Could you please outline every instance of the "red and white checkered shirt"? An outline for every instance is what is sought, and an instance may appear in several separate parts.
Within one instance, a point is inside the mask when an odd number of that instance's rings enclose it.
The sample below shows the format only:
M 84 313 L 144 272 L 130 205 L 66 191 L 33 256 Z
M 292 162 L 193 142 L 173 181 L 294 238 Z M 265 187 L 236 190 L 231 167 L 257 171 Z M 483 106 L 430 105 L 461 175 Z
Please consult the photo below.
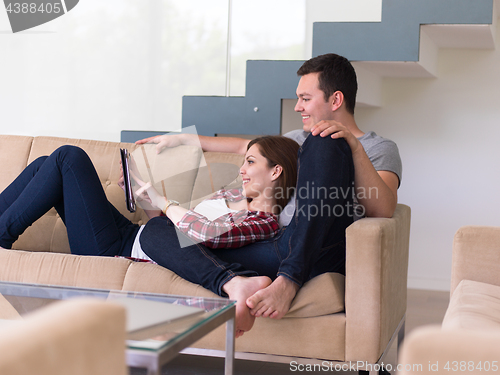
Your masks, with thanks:
M 206 217 L 190 209 L 177 224 L 178 229 L 192 239 L 205 245 L 210 248 L 238 248 L 257 241 L 272 238 L 279 232 L 279 224 L 276 215 L 269 212 L 241 210 L 223 215 L 212 221 Z M 230 190 L 221 190 L 215 193 L 210 199 L 225 199 L 228 201 L 239 201 L 245 199 L 240 189 L 232 189 Z

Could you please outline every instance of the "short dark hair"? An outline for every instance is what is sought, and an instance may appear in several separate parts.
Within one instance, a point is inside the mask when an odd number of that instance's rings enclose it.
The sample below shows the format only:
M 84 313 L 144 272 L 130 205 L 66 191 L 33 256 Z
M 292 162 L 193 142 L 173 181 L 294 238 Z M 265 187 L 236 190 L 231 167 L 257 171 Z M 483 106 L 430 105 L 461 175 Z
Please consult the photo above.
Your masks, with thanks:
M 284 208 L 293 195 L 297 181 L 297 162 L 299 146 L 297 142 L 289 138 L 282 136 L 262 136 L 251 140 L 247 147 L 247 151 L 252 145 L 257 145 L 261 154 L 267 159 L 269 168 L 279 165 L 283 168 L 281 174 L 277 180 L 277 189 L 279 189 L 276 195 L 276 202 L 280 213 Z
M 334 92 L 339 91 L 343 93 L 347 111 L 352 114 L 354 114 L 357 90 L 358 88 L 356 74 L 354 68 L 347 58 L 333 53 L 329 53 L 312 58 L 304 63 L 297 72 L 297 75 L 302 76 L 312 73 L 319 73 L 319 88 L 324 94 L 326 102 Z

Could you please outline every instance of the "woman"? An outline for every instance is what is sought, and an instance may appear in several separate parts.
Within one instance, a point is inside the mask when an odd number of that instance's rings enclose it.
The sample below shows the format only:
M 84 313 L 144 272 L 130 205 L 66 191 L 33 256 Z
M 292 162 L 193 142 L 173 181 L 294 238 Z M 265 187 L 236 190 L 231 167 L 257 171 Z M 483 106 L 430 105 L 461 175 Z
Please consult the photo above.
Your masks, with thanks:
M 135 181 L 143 187 L 136 191 L 136 195 L 148 202 L 147 206 L 162 208 L 153 213 L 142 205 L 151 218 L 162 215 L 167 216 L 179 230 L 196 242 L 200 242 L 210 248 L 238 248 L 253 242 L 273 237 L 280 228 L 276 218 L 288 202 L 295 187 L 297 175 L 296 164 L 298 146 L 296 142 L 280 136 L 265 136 L 253 140 L 248 145 L 244 163 L 240 170 L 242 181 L 242 189 L 220 190 L 210 198 L 197 205 L 193 210 L 186 209 L 158 194 L 149 183 L 145 184 L 132 173 Z M 132 252 L 133 257 L 149 259 L 140 249 L 137 237 Z M 123 187 L 123 179 L 118 183 Z
M 82 149 L 72 146 L 62 146 L 49 156 L 37 158 L 0 195 L 0 247 L 9 249 L 24 230 L 54 206 L 66 226 L 71 252 L 78 255 L 131 256 L 134 243 L 140 247 L 144 242 L 161 240 L 163 252 L 159 254 L 145 253 L 156 262 L 180 274 L 179 265 L 196 273 L 192 260 L 181 256 L 185 249 L 181 248 L 174 225 L 197 242 L 187 248 L 194 247 L 204 250 L 208 247 L 234 247 L 275 236 L 279 228 L 276 216 L 284 206 L 289 198 L 286 194 L 296 185 L 296 163 L 298 146 L 295 142 L 283 137 L 275 136 L 258 138 L 250 144 L 240 172 L 243 178 L 243 186 L 241 194 L 231 191 L 232 198 L 226 200 L 230 212 L 211 220 L 201 213 L 168 204 L 165 198 L 158 198 L 151 189 L 146 190 L 150 200 L 168 216 L 151 219 L 140 234 L 140 226 L 130 222 L 107 200 L 98 176 L 90 159 Z M 221 295 L 227 294 L 221 287 L 233 277 L 223 280 L 203 280 L 202 285 Z M 168 225 L 172 230 L 164 230 L 156 225 L 158 220 Z M 181 254 L 178 260 L 166 255 L 168 251 Z M 235 275 L 256 275 L 252 272 L 236 270 Z M 281 162 L 266 157 L 275 153 Z M 224 200 L 224 192 L 219 192 L 217 198 Z M 267 277 L 259 278 L 261 284 L 267 283 Z

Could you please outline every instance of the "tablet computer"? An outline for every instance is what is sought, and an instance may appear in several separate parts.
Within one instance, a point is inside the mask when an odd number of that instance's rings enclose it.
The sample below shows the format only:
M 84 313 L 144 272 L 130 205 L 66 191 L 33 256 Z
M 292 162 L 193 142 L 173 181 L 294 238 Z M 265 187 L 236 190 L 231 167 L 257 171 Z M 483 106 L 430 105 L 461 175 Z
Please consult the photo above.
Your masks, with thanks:
M 121 158 L 123 174 L 124 180 L 125 194 L 127 209 L 131 212 L 136 212 L 136 205 L 135 200 L 132 189 L 132 185 L 130 173 L 130 155 L 127 149 L 120 149 Z

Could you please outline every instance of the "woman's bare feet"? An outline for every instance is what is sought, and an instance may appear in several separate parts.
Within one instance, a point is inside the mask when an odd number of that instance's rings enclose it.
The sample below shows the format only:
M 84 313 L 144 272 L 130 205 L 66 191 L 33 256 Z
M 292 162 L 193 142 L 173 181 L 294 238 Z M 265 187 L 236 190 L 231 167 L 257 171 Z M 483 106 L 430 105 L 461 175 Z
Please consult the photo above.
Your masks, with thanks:
M 281 319 L 288 311 L 293 300 L 299 288 L 299 286 L 290 280 L 282 276 L 278 276 L 269 286 L 256 292 L 250 297 L 246 301 L 247 306 L 250 308 L 250 313 L 255 317 L 269 317 L 277 319 Z
M 250 310 L 246 303 L 247 299 L 261 289 L 265 288 L 271 284 L 271 279 L 265 276 L 249 277 L 236 276 L 225 284 L 224 283 L 223 290 L 228 294 L 229 298 L 236 301 L 236 315 L 235 319 L 236 333 L 236 337 L 242 336 L 244 332 L 249 331 L 252 327 L 256 317 L 250 314 Z

